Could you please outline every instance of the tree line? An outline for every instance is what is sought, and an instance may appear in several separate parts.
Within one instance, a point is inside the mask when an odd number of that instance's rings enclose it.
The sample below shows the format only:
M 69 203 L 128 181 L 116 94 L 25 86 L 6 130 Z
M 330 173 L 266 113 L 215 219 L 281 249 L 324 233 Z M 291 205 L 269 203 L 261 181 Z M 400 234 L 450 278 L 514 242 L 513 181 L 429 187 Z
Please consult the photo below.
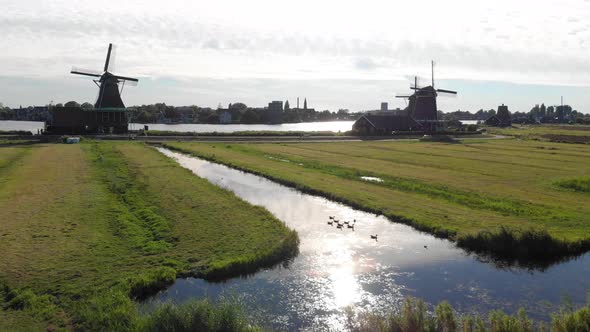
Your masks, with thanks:
M 512 123 L 528 123 L 532 124 L 537 123 L 569 123 L 590 124 L 590 114 L 584 114 L 574 109 L 569 105 L 547 106 L 543 103 L 534 105 L 528 112 L 521 112 L 517 111 L 511 113 Z M 494 109 L 486 110 L 481 109 L 476 112 L 472 113 L 468 111 L 463 111 L 459 110 L 454 112 L 445 113 L 439 112 L 440 118 L 447 120 L 475 120 L 484 121 L 497 113 Z
M 128 107 L 131 122 L 142 123 L 188 123 L 211 124 L 227 123 L 240 124 L 289 123 L 346 120 L 356 120 L 365 112 L 351 112 L 346 109 L 341 109 L 336 112 L 327 110 L 319 111 L 309 108 L 290 108 L 287 100 L 282 110 L 271 110 L 267 108 L 250 107 L 240 102 L 229 104 L 226 109 L 219 105 L 216 109 L 194 105 L 188 106 L 173 106 L 160 103 Z M 543 103 L 534 105 L 528 112 L 512 112 L 512 118 L 514 123 L 573 123 L 590 124 L 590 114 L 584 114 L 574 109 L 569 105 L 549 106 Z M 75 101 L 64 102 L 46 107 L 35 107 L 31 106 L 12 109 L 0 103 L 0 120 L 13 120 L 46 121 L 49 116 L 49 107 L 78 107 L 89 110 L 93 109 L 94 105 L 88 102 L 79 103 Z M 496 114 L 496 110 L 492 109 L 487 110 L 481 109 L 475 112 L 464 111 L 460 110 L 446 113 L 439 111 L 439 118 L 447 121 L 468 120 L 475 120 L 484 121 Z

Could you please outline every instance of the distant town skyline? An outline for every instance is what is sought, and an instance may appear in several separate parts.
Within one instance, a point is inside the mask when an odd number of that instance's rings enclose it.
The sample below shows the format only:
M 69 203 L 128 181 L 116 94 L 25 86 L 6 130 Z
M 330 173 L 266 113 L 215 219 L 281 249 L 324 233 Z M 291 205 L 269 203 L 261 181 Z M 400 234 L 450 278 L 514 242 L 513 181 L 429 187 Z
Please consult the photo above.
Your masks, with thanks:
M 590 0 L 541 1 L 499 1 L 484 3 L 462 0 L 398 3 L 370 0 L 359 3 L 305 0 L 289 3 L 260 0 L 245 2 L 222 0 L 214 2 L 168 1 L 165 9 L 155 0 L 72 4 L 66 1 L 39 2 L 30 0 L 5 0 L 0 17 L 0 32 L 3 36 L 3 51 L 0 55 L 0 102 L 12 107 L 64 102 L 71 100 L 94 102 L 98 90 L 90 80 L 69 75 L 71 66 L 100 70 L 109 41 L 118 45 L 116 73 L 140 78 L 139 87 L 125 87 L 123 99 L 127 106 L 160 102 L 175 105 L 196 105 L 213 108 L 235 102 L 242 102 L 252 106 L 262 106 L 273 100 L 288 101 L 294 106 L 297 97 L 308 99 L 309 107 L 334 111 L 344 108 L 354 111 L 378 109 L 381 102 L 389 102 L 390 108 L 405 107 L 404 101 L 394 99 L 395 93 L 409 93 L 410 77 L 415 74 L 430 80 L 430 59 L 436 60 L 435 78 L 437 86 L 459 91 L 457 98 L 438 98 L 439 108 L 444 111 L 490 109 L 504 103 L 513 111 L 529 111 L 537 102 L 555 106 L 564 95 L 564 102 L 581 112 L 590 113 L 590 62 L 587 58 L 590 44 Z

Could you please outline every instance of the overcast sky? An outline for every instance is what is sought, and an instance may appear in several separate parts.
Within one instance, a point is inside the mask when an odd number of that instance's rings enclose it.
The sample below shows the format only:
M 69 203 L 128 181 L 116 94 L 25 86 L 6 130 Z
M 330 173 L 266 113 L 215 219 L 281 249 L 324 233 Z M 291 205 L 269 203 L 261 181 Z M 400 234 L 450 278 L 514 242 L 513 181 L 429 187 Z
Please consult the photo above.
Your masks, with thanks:
M 102 68 L 109 41 L 117 45 L 115 74 L 140 78 L 139 86 L 124 89 L 123 98 L 127 105 L 161 102 L 176 105 L 215 106 L 240 101 L 252 106 L 263 106 L 271 100 L 289 100 L 294 107 L 297 97 L 307 97 L 310 108 L 335 110 L 342 108 L 361 110 L 378 108 L 380 102 L 387 101 L 394 107 L 405 107 L 404 101 L 393 97 L 397 93 L 409 93 L 409 77 L 415 74 L 430 79 L 430 59 L 436 60 L 435 77 L 437 87 L 458 90 L 457 98 L 439 98 L 439 108 L 445 111 L 488 109 L 505 102 L 513 110 L 527 111 L 536 103 L 557 104 L 561 95 L 576 109 L 590 113 L 590 0 L 529 1 L 497 0 L 488 2 L 468 0 L 377 1 L 267 0 L 233 1 L 224 0 L 206 1 L 151 0 L 85 1 L 0 0 L 0 33 L 2 44 L 0 55 L 0 102 L 12 106 L 71 101 L 94 101 L 98 90 L 89 79 L 68 74 L 72 66 L 98 70 Z

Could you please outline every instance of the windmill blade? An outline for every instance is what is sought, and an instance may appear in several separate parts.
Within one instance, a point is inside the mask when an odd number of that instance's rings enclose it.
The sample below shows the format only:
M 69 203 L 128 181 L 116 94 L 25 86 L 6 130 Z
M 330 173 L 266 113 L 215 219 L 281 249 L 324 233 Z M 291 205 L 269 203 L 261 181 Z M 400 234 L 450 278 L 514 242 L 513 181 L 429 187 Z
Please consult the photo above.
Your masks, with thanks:
M 102 76 L 102 73 L 98 71 L 93 70 L 89 70 L 76 67 L 72 67 L 71 72 L 69 73 L 80 75 L 82 75 L 94 77 L 98 77 Z
M 118 79 L 121 80 L 133 82 L 138 82 L 138 79 L 129 77 L 121 76 L 117 75 L 113 75 L 113 77 Z
M 126 86 L 136 86 L 138 85 L 138 81 L 136 79 L 135 81 L 131 80 L 121 80 L 125 87 Z
M 111 49 L 111 53 L 109 61 L 108 70 L 111 74 L 112 73 L 117 70 L 117 45 L 113 44 L 110 45 L 112 45 Z
M 106 60 L 105 59 L 104 71 L 106 72 L 114 70 L 115 59 L 116 47 L 111 43 L 109 43 Z
M 424 77 L 413 75 L 406 75 L 405 77 L 411 82 L 410 89 L 415 90 L 419 89 L 425 87 L 423 86 L 424 82 L 429 82 L 429 79 L 424 78 Z
M 456 91 L 441 89 L 436 89 L 437 92 L 444 93 L 452 94 L 456 95 L 457 93 Z

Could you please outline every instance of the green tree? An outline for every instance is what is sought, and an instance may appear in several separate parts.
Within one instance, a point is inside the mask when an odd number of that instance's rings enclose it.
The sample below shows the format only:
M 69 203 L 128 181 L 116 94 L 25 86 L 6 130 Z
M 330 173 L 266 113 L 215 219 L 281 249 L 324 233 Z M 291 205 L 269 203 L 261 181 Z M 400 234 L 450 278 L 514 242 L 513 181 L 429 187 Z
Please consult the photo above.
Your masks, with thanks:
M 247 105 L 243 103 L 239 102 L 230 105 L 229 109 L 233 110 L 244 111 L 247 109 Z
M 80 104 L 75 101 L 69 101 L 65 103 L 64 107 L 80 107 Z
M 243 115 L 241 121 L 242 119 L 242 123 L 249 124 L 259 123 L 260 119 L 260 117 L 258 113 L 256 111 L 249 109 Z

